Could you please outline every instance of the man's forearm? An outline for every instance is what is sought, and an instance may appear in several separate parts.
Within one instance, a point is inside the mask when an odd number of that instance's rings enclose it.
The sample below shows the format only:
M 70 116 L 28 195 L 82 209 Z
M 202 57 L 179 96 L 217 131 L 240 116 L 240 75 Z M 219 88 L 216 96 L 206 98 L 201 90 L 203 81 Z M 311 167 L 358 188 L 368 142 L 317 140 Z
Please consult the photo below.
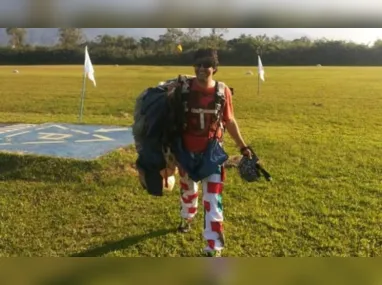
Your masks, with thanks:
M 238 148 L 240 149 L 246 146 L 246 145 L 241 135 L 239 128 L 235 119 L 230 120 L 232 121 L 226 123 L 226 127 L 227 131 L 235 142 Z

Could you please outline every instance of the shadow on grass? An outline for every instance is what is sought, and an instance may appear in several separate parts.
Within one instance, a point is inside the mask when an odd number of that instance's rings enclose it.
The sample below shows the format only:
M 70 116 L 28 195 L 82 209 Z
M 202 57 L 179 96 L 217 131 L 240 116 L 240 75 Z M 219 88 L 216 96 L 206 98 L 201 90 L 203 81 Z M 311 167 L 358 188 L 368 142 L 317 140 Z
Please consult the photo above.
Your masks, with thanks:
M 117 284 L 126 284 L 127 280 L 137 280 L 146 274 L 149 265 L 147 259 L 111 258 L 85 258 L 88 257 L 100 257 L 110 252 L 127 248 L 144 240 L 159 237 L 167 234 L 176 232 L 176 229 L 161 229 L 163 230 L 154 231 L 147 234 L 132 236 L 119 241 L 106 243 L 98 247 L 79 253 L 69 256 L 70 267 L 64 270 L 65 266 L 61 267 L 62 271 L 43 279 L 39 281 L 38 285 L 61 285 L 104 284 L 109 284 L 105 280 L 113 279 L 114 283 L 117 280 L 122 283 Z M 156 266 L 163 265 L 163 261 L 154 261 L 150 266 Z M 59 262 L 65 263 L 66 260 L 65 258 Z M 78 258 L 79 257 L 86 257 L 84 258 Z M 73 259 L 73 257 L 78 257 Z
M 0 153 L 0 181 L 13 180 L 44 181 L 55 182 L 59 181 L 62 182 L 81 182 L 85 174 L 98 170 L 101 168 L 97 161 L 85 161 L 44 156 L 26 155 L 21 155 L 5 153 Z
M 143 240 L 148 239 L 154 238 L 165 235 L 171 233 L 175 233 L 177 229 L 163 229 L 161 230 L 155 231 L 147 234 L 139 235 L 128 237 L 122 240 L 114 242 L 108 242 L 99 247 L 95 248 L 79 253 L 74 254 L 69 257 L 99 257 L 111 252 L 124 249 L 137 243 Z

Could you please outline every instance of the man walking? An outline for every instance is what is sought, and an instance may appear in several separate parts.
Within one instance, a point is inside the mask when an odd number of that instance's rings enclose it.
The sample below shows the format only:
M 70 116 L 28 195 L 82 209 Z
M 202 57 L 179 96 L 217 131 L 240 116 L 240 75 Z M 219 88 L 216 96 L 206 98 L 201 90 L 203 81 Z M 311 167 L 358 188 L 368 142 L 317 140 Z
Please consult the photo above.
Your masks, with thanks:
M 224 105 L 220 106 L 222 109 L 222 121 L 216 120 L 216 93 L 220 85 L 225 83 L 215 81 L 213 77 L 218 70 L 219 63 L 218 58 L 217 51 L 212 49 L 200 49 L 195 53 L 194 60 L 194 70 L 196 77 L 191 80 L 187 105 L 185 110 L 186 126 L 182 132 L 182 139 L 183 147 L 190 153 L 194 155 L 200 155 L 206 150 L 209 140 L 215 136 L 222 145 L 224 129 L 226 130 L 235 142 L 242 155 L 251 157 L 252 153 L 244 141 L 242 137 L 235 119 L 232 102 L 232 94 L 230 89 L 224 85 Z M 207 255 L 212 257 L 219 256 L 224 247 L 223 218 L 223 209 L 222 200 L 223 186 L 225 178 L 225 171 L 223 165 L 219 165 L 214 173 L 201 181 L 203 193 L 203 204 L 205 213 L 204 222 L 204 231 L 203 235 L 206 242 L 206 246 L 204 250 Z M 198 190 L 198 184 L 191 179 L 186 172 L 179 166 L 181 193 L 181 216 L 182 220 L 178 228 L 179 231 L 184 233 L 190 231 L 192 221 L 197 213 L 199 191 Z

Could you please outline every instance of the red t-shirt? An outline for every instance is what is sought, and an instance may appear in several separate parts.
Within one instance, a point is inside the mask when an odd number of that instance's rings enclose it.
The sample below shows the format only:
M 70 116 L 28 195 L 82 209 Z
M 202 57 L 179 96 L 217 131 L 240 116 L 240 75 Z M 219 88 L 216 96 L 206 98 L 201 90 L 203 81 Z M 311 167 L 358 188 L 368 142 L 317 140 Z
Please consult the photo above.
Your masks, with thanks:
M 206 148 L 208 144 L 209 140 L 214 134 L 212 134 L 208 137 L 204 137 L 196 136 L 188 132 L 183 132 L 183 142 L 186 149 L 191 152 L 203 152 Z M 231 91 L 226 85 L 225 90 L 225 103 L 223 107 L 223 123 L 229 122 L 233 118 L 233 114 L 232 95 Z M 215 94 L 215 86 L 205 88 L 199 85 L 195 82 L 192 82 L 191 91 L 197 91 L 201 93 L 205 96 L 207 101 L 212 99 L 214 102 Z M 221 127 L 217 132 L 217 137 L 221 138 L 223 134 Z

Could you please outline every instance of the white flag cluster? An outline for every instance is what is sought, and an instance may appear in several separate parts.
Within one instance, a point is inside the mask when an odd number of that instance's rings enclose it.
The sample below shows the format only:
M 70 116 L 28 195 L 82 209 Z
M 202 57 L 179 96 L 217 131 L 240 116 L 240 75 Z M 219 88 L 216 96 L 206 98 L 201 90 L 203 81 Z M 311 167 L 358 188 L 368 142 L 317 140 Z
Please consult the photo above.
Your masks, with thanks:
M 94 75 L 94 69 L 89 55 L 88 52 L 87 45 L 85 48 L 85 61 L 84 68 L 85 76 L 88 77 L 93 83 L 95 87 L 96 85 L 96 83 Z
M 264 74 L 265 74 L 264 67 L 263 67 L 261 59 L 259 55 L 258 56 L 258 73 L 260 77 L 261 80 L 264 81 L 265 81 Z

